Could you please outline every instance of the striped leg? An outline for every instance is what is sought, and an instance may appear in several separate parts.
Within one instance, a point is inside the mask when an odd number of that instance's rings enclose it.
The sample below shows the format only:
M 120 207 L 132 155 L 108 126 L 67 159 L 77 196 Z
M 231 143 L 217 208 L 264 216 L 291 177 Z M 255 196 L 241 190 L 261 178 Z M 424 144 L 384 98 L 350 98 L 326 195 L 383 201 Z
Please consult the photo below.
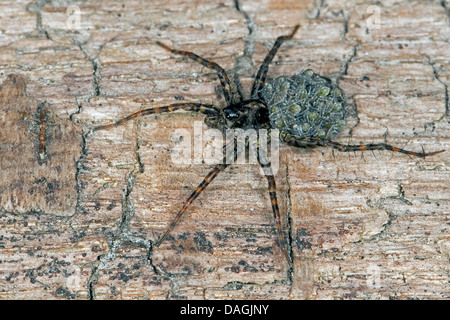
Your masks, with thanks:
M 169 51 L 173 53 L 185 56 L 193 60 L 198 62 L 204 66 L 214 70 L 217 72 L 227 104 L 233 104 L 237 102 L 242 101 L 242 98 L 238 92 L 234 88 L 231 81 L 223 68 L 216 63 L 207 60 L 193 53 L 188 51 L 184 51 L 173 49 L 166 45 L 158 41 L 157 40 L 156 44 Z
M 225 163 L 216 165 L 214 169 L 209 173 L 199 185 L 191 194 L 188 198 L 184 203 L 183 206 L 174 219 L 167 230 L 164 234 L 156 244 L 158 247 L 165 239 L 174 228 L 184 213 L 192 203 L 213 180 L 218 174 L 226 168 L 230 164 Z
M 238 148 L 234 148 L 236 140 L 234 139 L 223 147 L 223 151 L 227 153 L 223 160 L 222 164 L 217 164 L 212 171 L 211 170 L 204 179 L 192 193 L 184 203 L 183 206 L 174 219 L 167 230 L 156 244 L 158 247 L 165 239 L 174 228 L 184 213 L 192 203 L 206 188 L 213 180 L 216 176 L 232 163 L 231 159 L 228 157 L 233 157 L 235 161 L 239 152 Z M 233 152 L 230 156 L 227 149 L 229 146 L 233 146 Z
M 112 127 L 116 127 L 132 119 L 147 115 L 154 114 L 173 112 L 179 110 L 189 111 L 202 113 L 211 116 L 217 116 L 221 113 L 217 108 L 211 105 L 208 105 L 196 103 L 176 103 L 168 106 L 158 107 L 141 110 L 110 124 L 99 126 L 94 128 L 94 131 L 105 129 L 108 129 Z
M 251 92 L 251 98 L 258 98 L 258 92 L 264 87 L 266 76 L 268 71 L 269 65 L 272 61 L 282 43 L 293 38 L 300 26 L 296 25 L 293 31 L 290 35 L 286 36 L 281 36 L 277 38 L 272 48 L 263 61 L 263 62 L 258 71 L 253 84 Z
M 332 141 L 328 140 L 320 139 L 310 139 L 300 138 L 287 134 L 281 134 L 282 139 L 286 144 L 297 147 L 307 147 L 324 146 L 328 146 L 338 150 L 342 152 L 361 151 L 376 150 L 387 150 L 401 153 L 418 157 L 423 158 L 437 154 L 446 151 L 442 150 L 426 153 L 423 149 L 421 153 L 402 149 L 385 143 L 369 144 L 347 145 Z
M 278 238 L 280 247 L 290 267 L 292 267 L 292 263 L 291 258 L 287 250 L 287 244 L 284 239 L 282 227 L 280 214 L 277 200 L 276 191 L 276 187 L 275 178 L 273 174 L 267 174 L 267 170 L 270 170 L 269 173 L 271 172 L 270 165 L 265 165 L 260 162 L 261 167 L 266 171 L 266 177 L 268 181 L 268 187 L 269 195 L 271 200 L 271 204 L 275 222 L 276 224 Z
M 344 145 L 336 142 L 330 141 L 325 141 L 325 145 L 329 146 L 342 152 L 358 151 L 375 150 L 387 150 L 401 153 L 418 157 L 423 158 L 437 154 L 446 151 L 442 150 L 426 153 L 422 148 L 422 152 L 417 152 L 406 150 L 393 146 L 383 143 L 376 144 L 356 145 Z

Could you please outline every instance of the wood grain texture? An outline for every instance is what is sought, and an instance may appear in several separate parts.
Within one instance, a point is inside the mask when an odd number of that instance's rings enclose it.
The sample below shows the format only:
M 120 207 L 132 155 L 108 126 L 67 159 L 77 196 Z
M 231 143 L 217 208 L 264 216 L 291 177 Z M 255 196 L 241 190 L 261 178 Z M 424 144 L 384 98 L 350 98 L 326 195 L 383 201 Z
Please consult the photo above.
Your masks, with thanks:
M 307 151 L 282 146 L 276 180 L 283 223 L 292 245 L 294 268 L 291 272 L 279 247 L 265 178 L 256 165 L 234 165 L 222 172 L 186 213 L 169 238 L 158 248 L 153 247 L 190 193 L 213 167 L 209 164 L 173 164 L 174 131 L 185 128 L 191 135 L 204 116 L 183 112 L 139 118 L 121 126 L 91 133 L 91 127 L 113 122 L 138 110 L 182 101 L 225 106 L 217 77 L 212 71 L 192 61 L 177 56 L 156 45 L 157 40 L 181 50 L 190 50 L 221 65 L 233 79 L 239 76 L 247 95 L 254 75 L 277 36 L 289 34 L 297 23 L 302 25 L 294 40 L 282 45 L 269 70 L 269 77 L 295 73 L 308 68 L 339 82 L 353 107 L 349 129 L 337 140 L 342 143 L 385 142 L 416 151 L 450 150 L 449 100 L 450 66 L 449 1 L 385 1 L 369 10 L 370 1 L 300 1 L 284 0 L 198 1 L 173 0 L 167 1 L 81 1 L 47 2 L 2 1 L 0 9 L 0 299 L 420 299 L 449 299 L 450 234 L 449 230 L 450 196 L 449 151 L 422 160 L 388 152 L 340 153 L 325 147 Z M 48 111 L 45 131 L 46 161 L 39 160 L 40 126 L 38 106 L 45 101 Z

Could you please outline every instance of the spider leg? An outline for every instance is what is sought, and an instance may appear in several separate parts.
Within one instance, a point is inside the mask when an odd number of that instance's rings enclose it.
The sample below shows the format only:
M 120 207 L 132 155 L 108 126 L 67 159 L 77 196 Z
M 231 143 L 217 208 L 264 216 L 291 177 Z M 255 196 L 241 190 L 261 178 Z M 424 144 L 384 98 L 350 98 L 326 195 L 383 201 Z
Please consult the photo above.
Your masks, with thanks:
M 297 147 L 307 147 L 324 146 L 328 146 L 342 152 L 362 151 L 375 150 L 387 150 L 401 153 L 418 157 L 423 158 L 437 154 L 446 151 L 442 150 L 426 153 L 422 148 L 422 152 L 416 152 L 407 150 L 384 143 L 368 144 L 347 145 L 332 141 L 324 139 L 312 139 L 296 137 L 292 135 L 283 133 L 280 134 L 283 141 L 289 145 Z
M 207 176 L 204 179 L 192 193 L 184 203 L 183 206 L 174 219 L 170 224 L 169 228 L 166 231 L 156 244 L 157 248 L 160 245 L 174 228 L 184 213 L 192 203 L 213 180 L 213 179 L 230 164 L 223 163 L 216 165 L 213 170 L 209 172 Z
M 418 157 L 423 158 L 437 154 L 446 151 L 442 150 L 426 153 L 422 148 L 422 152 L 416 152 L 407 150 L 397 147 L 384 143 L 370 144 L 348 145 L 338 143 L 333 141 L 325 140 L 323 144 L 338 150 L 342 152 L 358 151 L 375 150 L 387 150 L 401 153 Z
M 223 146 L 223 151 L 227 151 L 227 147 L 233 146 L 233 155 L 226 155 L 221 163 L 216 165 L 213 170 L 211 170 L 205 178 L 191 194 L 184 203 L 181 209 L 171 223 L 166 231 L 156 244 L 157 248 L 160 245 L 174 228 L 184 213 L 192 203 L 206 188 L 214 179 L 216 176 L 232 163 L 228 156 L 233 156 L 235 161 L 237 157 L 239 150 L 234 148 L 235 140 L 234 138 L 232 141 L 227 144 Z
M 292 267 L 292 263 L 291 258 L 286 248 L 285 240 L 284 239 L 282 227 L 280 214 L 278 204 L 276 193 L 276 186 L 275 179 L 269 164 L 263 164 L 260 162 L 261 167 L 265 170 L 269 170 L 269 174 L 266 173 L 266 177 L 268 181 L 268 188 L 274 219 L 276 224 L 278 239 L 282 250 L 290 267 Z
M 202 104 L 196 103 L 177 103 L 166 106 L 151 108 L 138 111 L 130 115 L 110 124 L 98 126 L 93 129 L 95 131 L 104 129 L 108 129 L 112 127 L 116 127 L 132 119 L 147 115 L 154 114 L 173 112 L 179 110 L 198 112 L 207 115 L 211 117 L 220 115 L 220 111 L 215 107 L 211 105 Z
M 286 36 L 281 36 L 277 38 L 272 48 L 269 52 L 264 59 L 262 64 L 259 69 L 255 78 L 255 80 L 252 86 L 251 95 L 252 98 L 258 98 L 259 92 L 264 86 L 266 77 L 268 71 L 269 65 L 272 61 L 282 43 L 293 38 L 300 26 L 296 25 L 294 29 L 290 35 Z
M 216 71 L 220 81 L 225 97 L 227 104 L 232 104 L 237 102 L 242 101 L 242 96 L 234 88 L 231 81 L 225 71 L 221 66 L 214 62 L 209 61 L 203 58 L 192 52 L 173 49 L 166 45 L 158 41 L 155 43 L 168 51 L 173 53 L 185 56 L 193 60 L 198 62 L 204 66 L 208 68 L 212 69 Z

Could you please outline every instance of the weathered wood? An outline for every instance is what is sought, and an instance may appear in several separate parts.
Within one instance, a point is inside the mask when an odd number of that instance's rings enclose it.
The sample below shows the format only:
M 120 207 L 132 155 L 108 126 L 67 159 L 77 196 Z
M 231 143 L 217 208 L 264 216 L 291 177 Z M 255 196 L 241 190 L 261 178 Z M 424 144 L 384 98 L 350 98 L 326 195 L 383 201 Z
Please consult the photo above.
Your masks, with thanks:
M 239 76 L 247 95 L 257 69 L 277 36 L 289 34 L 296 23 L 302 25 L 295 39 L 283 45 L 270 68 L 269 75 L 292 74 L 308 68 L 339 82 L 353 105 L 349 130 L 338 139 L 341 143 L 386 142 L 417 151 L 450 150 L 449 121 L 450 34 L 448 1 L 412 2 L 385 1 L 369 10 L 370 1 L 195 1 L 178 0 L 148 3 L 91 1 L 69 8 L 67 4 L 6 2 L 0 3 L 0 153 L 0 298 L 5 299 L 163 299 L 167 298 L 210 299 L 228 298 L 311 299 L 445 299 L 449 297 L 449 191 L 450 181 L 448 151 L 423 160 L 389 152 L 341 153 L 326 148 L 304 151 L 282 146 L 276 184 L 285 228 L 293 246 L 294 270 L 290 272 L 277 240 L 266 182 L 256 165 L 235 165 L 221 173 L 193 205 L 161 247 L 153 247 L 187 197 L 213 167 L 207 164 L 176 165 L 172 160 L 176 129 L 187 129 L 194 140 L 194 127 L 205 117 L 183 112 L 139 118 L 116 128 L 91 132 L 93 126 L 110 123 L 140 109 L 183 101 L 225 105 L 215 72 L 170 53 L 155 44 L 156 39 L 178 49 L 193 51 L 229 70 L 230 77 Z M 44 131 L 40 115 L 44 100 L 46 111 Z M 46 156 L 40 156 L 40 141 L 46 142 Z M 77 7 L 81 15 L 77 26 Z

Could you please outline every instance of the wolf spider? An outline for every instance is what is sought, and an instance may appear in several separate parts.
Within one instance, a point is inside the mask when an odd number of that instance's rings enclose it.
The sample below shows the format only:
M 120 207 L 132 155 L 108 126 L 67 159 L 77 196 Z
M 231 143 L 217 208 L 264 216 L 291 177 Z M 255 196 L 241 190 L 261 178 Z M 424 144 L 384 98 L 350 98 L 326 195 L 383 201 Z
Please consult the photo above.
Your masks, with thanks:
M 216 63 L 205 59 L 191 52 L 174 49 L 158 41 L 157 45 L 172 53 L 189 58 L 216 72 L 220 82 L 226 104 L 223 108 L 201 103 L 176 103 L 165 106 L 141 110 L 112 123 L 95 127 L 94 131 L 116 127 L 130 120 L 147 115 L 173 112 L 179 110 L 200 113 L 206 115 L 205 121 L 208 125 L 222 130 L 231 129 L 279 129 L 281 141 L 288 145 L 301 148 L 327 146 L 342 152 L 374 150 L 388 150 L 422 158 L 439 153 L 445 150 L 426 153 L 409 151 L 384 143 L 347 145 L 332 141 L 346 127 L 347 105 L 342 90 L 328 79 L 315 74 L 312 70 L 305 70 L 294 76 L 282 76 L 265 82 L 269 66 L 281 45 L 294 37 L 300 26 L 298 24 L 289 35 L 278 37 L 271 49 L 264 59 L 257 73 L 252 86 L 250 98 L 245 99 L 233 84 L 224 69 Z M 267 173 L 268 189 L 280 247 L 290 267 L 292 266 L 292 261 L 285 242 L 277 200 L 275 179 L 269 164 L 258 158 L 258 162 Z M 222 171 L 230 165 L 225 156 L 223 163 L 216 165 L 190 195 L 161 238 L 155 243 L 158 247 L 174 228 L 192 203 Z M 235 158 L 238 151 L 234 151 Z

